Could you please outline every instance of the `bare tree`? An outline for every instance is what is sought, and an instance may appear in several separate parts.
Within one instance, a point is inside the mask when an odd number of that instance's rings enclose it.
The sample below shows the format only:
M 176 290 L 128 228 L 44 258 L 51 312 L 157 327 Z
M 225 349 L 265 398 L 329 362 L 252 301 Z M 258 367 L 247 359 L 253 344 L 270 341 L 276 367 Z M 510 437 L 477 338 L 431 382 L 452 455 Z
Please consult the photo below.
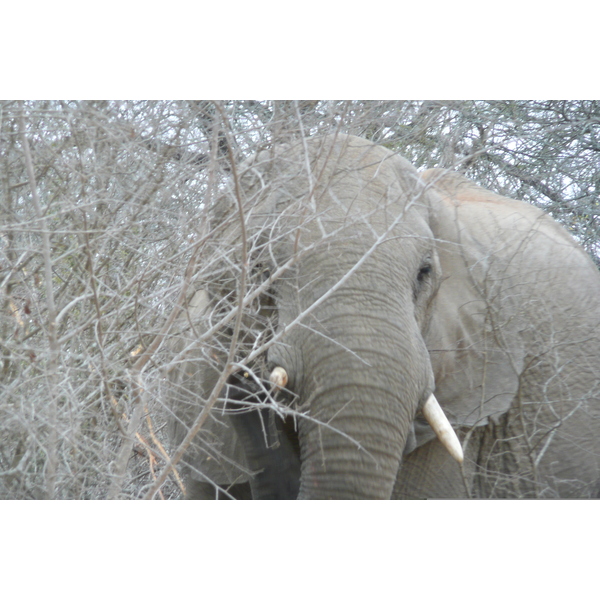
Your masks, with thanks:
M 600 104 L 594 101 L 407 101 L 53 102 L 3 102 L 0 106 L 0 338 L 2 357 L 0 376 L 0 498 L 136 498 L 157 493 L 164 498 L 179 497 L 183 486 L 178 473 L 188 451 L 219 453 L 219 442 L 202 429 L 207 419 L 218 420 L 224 384 L 232 374 L 245 372 L 273 341 L 273 325 L 260 329 L 271 332 L 257 338 L 255 323 L 272 320 L 269 290 L 274 278 L 285 276 L 291 265 L 279 264 L 275 271 L 261 268 L 260 252 L 266 251 L 258 231 L 244 241 L 247 212 L 253 199 L 240 193 L 241 164 L 259 150 L 336 131 L 364 136 L 403 155 L 419 168 L 453 167 L 492 190 L 536 204 L 560 220 L 599 262 Z M 180 448 L 168 449 L 164 427 L 171 410 L 166 397 L 174 392 L 172 375 L 185 356 L 193 352 L 212 357 L 215 370 L 213 390 L 188 435 L 182 432 Z M 222 299 L 210 314 L 206 314 L 205 292 Z M 259 397 L 267 392 L 258 374 L 251 370 Z M 275 407 L 287 418 L 297 417 L 281 403 Z M 239 231 L 238 243 L 232 246 L 226 232 Z M 188 394 L 195 374 L 179 386 Z M 202 317 L 202 330 L 193 316 Z M 230 205 L 217 200 L 229 196 Z M 210 338 L 216 346 L 202 345 Z

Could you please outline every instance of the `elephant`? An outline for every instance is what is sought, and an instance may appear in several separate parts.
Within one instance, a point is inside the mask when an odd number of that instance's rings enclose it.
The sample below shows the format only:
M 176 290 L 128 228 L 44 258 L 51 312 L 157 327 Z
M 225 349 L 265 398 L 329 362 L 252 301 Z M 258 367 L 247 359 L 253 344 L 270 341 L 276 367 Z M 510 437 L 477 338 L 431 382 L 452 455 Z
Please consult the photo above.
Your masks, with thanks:
M 171 396 L 170 436 L 176 447 L 214 389 L 233 343 L 231 326 L 215 330 L 215 324 L 227 311 L 224 299 L 236 296 L 244 263 L 247 291 L 253 281 L 257 292 L 245 306 L 232 372 L 220 393 L 221 399 L 185 456 L 186 498 L 297 499 L 593 498 L 600 494 L 600 274 L 589 256 L 559 223 L 534 206 L 486 190 L 458 173 L 437 168 L 420 172 L 394 151 L 364 139 L 339 132 L 262 150 L 240 166 L 230 195 L 216 205 L 214 221 L 222 245 L 236 248 L 238 263 L 230 258 L 214 269 L 214 279 L 200 282 L 184 319 L 196 326 L 179 329 L 175 348 L 178 358 L 168 377 Z

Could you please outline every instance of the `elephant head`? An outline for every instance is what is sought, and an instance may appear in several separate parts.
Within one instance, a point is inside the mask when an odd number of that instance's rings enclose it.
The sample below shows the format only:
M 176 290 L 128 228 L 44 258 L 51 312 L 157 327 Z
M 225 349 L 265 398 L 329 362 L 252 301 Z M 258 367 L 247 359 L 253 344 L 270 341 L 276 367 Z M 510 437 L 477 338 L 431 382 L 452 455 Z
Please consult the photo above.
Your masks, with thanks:
M 187 458 L 197 468 L 197 476 L 220 486 L 250 480 L 253 497 L 372 498 L 447 496 L 456 484 L 466 495 L 493 485 L 476 474 L 482 448 L 493 457 L 490 429 L 511 416 L 505 439 L 509 439 L 517 409 L 524 424 L 516 452 L 519 457 L 527 443 L 539 452 L 527 455 L 536 473 L 526 475 L 536 483 L 559 475 L 549 464 L 563 450 L 550 445 L 564 438 L 555 426 L 572 409 L 571 423 L 581 425 L 575 404 L 595 417 L 598 410 L 589 382 L 589 367 L 597 367 L 600 344 L 588 326 L 600 322 L 600 279 L 592 263 L 563 230 L 535 208 L 488 192 L 457 175 L 434 169 L 421 175 L 403 157 L 360 138 L 338 134 L 261 152 L 244 165 L 235 183 L 236 204 L 219 204 L 220 242 L 239 249 L 238 259 L 228 261 L 203 288 L 205 332 L 226 312 L 222 299 L 236 297 L 236 281 L 255 282 L 257 293 L 246 305 L 236 358 L 248 383 L 233 374 L 222 395 L 230 408 L 239 401 L 238 414 L 218 413 L 206 431 L 223 445 Z M 220 339 L 184 360 L 191 384 L 182 383 L 180 371 L 172 381 L 180 389 L 198 389 L 206 399 L 225 361 L 231 331 L 220 332 Z M 468 470 L 459 471 L 464 452 L 452 427 L 470 449 Z M 599 472 L 588 460 L 580 476 L 588 484 Z M 435 490 L 446 473 L 452 473 L 453 485 Z M 506 480 L 523 479 L 524 467 L 516 467 Z M 571 389 L 567 392 L 556 376 L 557 363 Z M 529 417 L 535 420 L 537 434 L 526 429 Z M 186 420 L 176 411 L 176 429 Z M 588 344 L 584 350 L 575 342 L 585 338 Z M 578 290 L 569 284 L 585 280 Z M 579 360 L 580 372 L 570 365 Z

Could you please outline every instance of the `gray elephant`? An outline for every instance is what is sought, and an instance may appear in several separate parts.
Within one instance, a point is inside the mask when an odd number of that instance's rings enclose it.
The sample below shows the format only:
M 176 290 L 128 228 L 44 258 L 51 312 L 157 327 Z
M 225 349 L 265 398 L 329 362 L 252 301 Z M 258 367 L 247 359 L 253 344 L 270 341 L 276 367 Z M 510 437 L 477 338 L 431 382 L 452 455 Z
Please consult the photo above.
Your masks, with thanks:
M 229 207 L 224 199 L 215 222 L 222 243 L 237 247 L 237 260 L 227 259 L 195 296 L 185 322 L 196 324 L 179 332 L 177 366 L 170 373 L 173 413 L 170 427 L 175 446 L 213 391 L 231 349 L 232 327 L 214 328 L 218 320 L 235 313 L 223 299 L 236 297 L 245 256 L 248 300 L 234 360 L 242 369 L 231 375 L 211 416 L 184 457 L 188 498 L 396 499 L 405 498 L 595 498 L 600 492 L 600 275 L 589 257 L 558 224 L 533 206 L 496 195 L 451 172 L 435 169 L 420 174 L 404 159 L 385 148 L 353 136 L 335 134 L 261 152 L 240 168 Z

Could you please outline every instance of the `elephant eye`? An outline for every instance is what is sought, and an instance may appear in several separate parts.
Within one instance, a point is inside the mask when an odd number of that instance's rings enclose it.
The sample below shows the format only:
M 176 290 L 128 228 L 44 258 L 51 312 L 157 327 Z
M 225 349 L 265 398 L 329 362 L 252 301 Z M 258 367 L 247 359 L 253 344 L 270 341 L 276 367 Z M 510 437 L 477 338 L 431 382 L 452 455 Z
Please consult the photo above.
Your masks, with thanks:
M 262 283 L 268 280 L 271 274 L 269 267 L 264 265 L 260 263 L 254 265 L 252 272 L 255 277 L 256 277 L 259 283 Z
M 432 268 L 430 264 L 429 264 L 422 266 L 419 271 L 417 276 L 417 280 L 420 284 L 421 283 L 430 275 Z

